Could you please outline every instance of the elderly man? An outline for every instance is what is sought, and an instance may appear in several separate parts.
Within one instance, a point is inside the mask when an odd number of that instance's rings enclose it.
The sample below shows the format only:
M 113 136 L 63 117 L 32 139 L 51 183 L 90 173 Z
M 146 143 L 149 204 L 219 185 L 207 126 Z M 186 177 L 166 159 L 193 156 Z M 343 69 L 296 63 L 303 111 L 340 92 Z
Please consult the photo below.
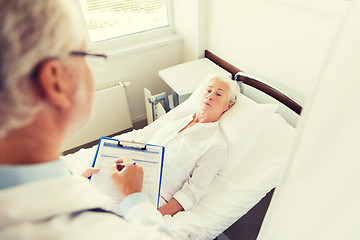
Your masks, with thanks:
M 110 200 L 91 187 L 86 178 L 71 175 L 60 158 L 62 141 L 70 134 L 84 124 L 90 115 L 93 93 L 93 79 L 85 58 L 90 57 L 106 57 L 101 55 L 93 55 L 86 52 L 86 41 L 71 0 L 0 0 L 0 174 L 0 239 L 110 239 L 114 238 L 129 239 L 167 239 L 171 237 L 160 214 L 149 202 L 146 197 L 140 193 L 143 173 L 140 166 L 129 166 L 119 173 L 114 165 L 110 170 L 111 176 L 123 200 L 121 205 L 125 219 L 105 210 Z

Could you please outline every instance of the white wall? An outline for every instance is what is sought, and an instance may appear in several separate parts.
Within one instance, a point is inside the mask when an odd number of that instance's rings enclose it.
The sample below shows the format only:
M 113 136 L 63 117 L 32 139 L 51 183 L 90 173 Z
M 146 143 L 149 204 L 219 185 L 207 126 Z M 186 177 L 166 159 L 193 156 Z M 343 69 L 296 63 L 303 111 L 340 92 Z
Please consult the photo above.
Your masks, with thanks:
M 204 49 L 207 44 L 208 14 L 208 0 L 174 0 L 174 18 L 175 30 L 177 34 L 183 38 L 183 61 L 185 62 L 197 59 L 203 57 L 204 53 Z
M 324 63 L 348 4 L 348 1 L 338 0 L 174 0 L 175 33 L 183 39 L 152 47 L 123 54 L 111 54 L 106 69 L 101 72 L 94 72 L 98 90 L 119 81 L 128 81 L 132 84 L 126 88 L 127 96 L 133 123 L 145 119 L 145 107 L 143 101 L 143 87 L 149 88 L 154 94 L 164 91 L 170 92 L 170 88 L 158 77 L 158 71 L 177 64 L 202 57 L 205 49 L 208 49 L 239 68 L 265 80 L 294 96 L 301 103 L 305 102 L 321 72 Z
M 171 90 L 168 86 L 158 75 L 158 71 L 165 68 L 178 64 L 182 62 L 182 43 L 181 39 L 175 37 L 175 40 L 145 48 L 141 48 L 141 50 L 109 53 L 109 58 L 104 69 L 98 72 L 94 71 L 94 76 L 96 85 L 96 89 L 102 89 L 114 85 L 117 81 L 130 82 L 130 85 L 125 88 L 131 116 L 132 122 L 137 122 L 146 119 L 144 100 L 143 89 L 145 87 L 155 94 L 165 91 L 170 94 Z M 120 46 L 118 50 L 121 50 L 125 48 Z
M 342 0 L 241 0 L 209 0 L 208 13 L 208 42 L 206 47 L 235 66 L 262 79 L 267 81 L 290 94 L 297 99 L 299 103 L 304 103 L 311 92 L 322 71 L 323 66 L 338 30 L 339 24 L 342 20 L 349 2 Z

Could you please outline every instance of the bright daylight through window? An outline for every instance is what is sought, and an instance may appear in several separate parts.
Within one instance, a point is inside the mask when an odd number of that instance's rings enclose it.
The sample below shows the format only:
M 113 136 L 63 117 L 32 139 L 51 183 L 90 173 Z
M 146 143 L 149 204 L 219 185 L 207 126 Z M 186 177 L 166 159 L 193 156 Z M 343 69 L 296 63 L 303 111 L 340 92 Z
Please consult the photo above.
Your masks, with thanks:
M 82 10 L 88 30 L 91 42 L 98 42 L 144 32 L 157 29 L 165 28 L 169 27 L 168 6 L 168 0 L 80 0 Z

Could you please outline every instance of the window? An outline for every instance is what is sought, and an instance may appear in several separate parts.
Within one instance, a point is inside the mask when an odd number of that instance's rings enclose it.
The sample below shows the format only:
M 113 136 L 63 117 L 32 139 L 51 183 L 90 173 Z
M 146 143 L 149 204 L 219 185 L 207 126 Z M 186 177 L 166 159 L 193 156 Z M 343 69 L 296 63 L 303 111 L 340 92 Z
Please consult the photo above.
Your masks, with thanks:
M 95 43 L 118 38 L 162 29 L 165 30 L 170 28 L 170 21 L 168 4 L 169 0 L 80 0 L 80 4 L 87 27 L 91 43 Z

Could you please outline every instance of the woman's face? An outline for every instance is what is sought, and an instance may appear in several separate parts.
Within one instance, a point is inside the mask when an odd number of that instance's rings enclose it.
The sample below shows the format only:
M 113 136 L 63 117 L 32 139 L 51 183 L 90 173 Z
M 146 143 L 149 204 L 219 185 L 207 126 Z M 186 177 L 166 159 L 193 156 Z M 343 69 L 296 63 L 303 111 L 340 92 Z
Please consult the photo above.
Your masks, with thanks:
M 232 104 L 229 103 L 229 88 L 227 84 L 222 81 L 216 79 L 211 81 L 210 81 L 206 89 L 202 99 L 201 106 L 201 110 L 216 118 L 218 120 L 224 112 L 230 108 Z

